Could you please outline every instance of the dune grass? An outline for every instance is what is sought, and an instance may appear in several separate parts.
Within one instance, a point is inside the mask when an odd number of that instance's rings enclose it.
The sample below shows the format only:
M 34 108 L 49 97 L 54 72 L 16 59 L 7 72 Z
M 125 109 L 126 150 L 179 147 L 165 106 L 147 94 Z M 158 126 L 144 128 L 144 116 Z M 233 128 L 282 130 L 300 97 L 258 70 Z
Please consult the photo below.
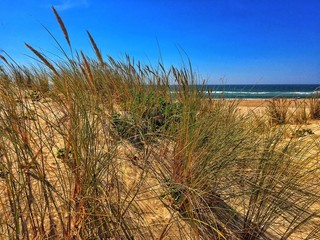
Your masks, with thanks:
M 52 8 L 70 49 L 65 51 L 57 41 L 65 62 L 53 62 L 43 54 L 28 44 L 26 45 L 44 65 L 32 68 L 18 65 L 1 55 L 4 64 L 0 74 L 0 161 L 1 209 L 0 234 L 2 238 L 15 239 L 235 239 L 316 239 L 320 232 L 319 143 L 314 136 L 303 138 L 287 138 L 285 120 L 288 106 L 282 101 L 271 101 L 269 107 L 270 118 L 281 126 L 263 127 L 253 118 L 239 111 L 237 100 L 231 101 L 206 96 L 205 91 L 196 88 L 197 79 L 190 66 L 180 69 L 173 66 L 167 69 L 160 63 L 155 67 L 144 65 L 127 56 L 124 61 L 116 61 L 110 56 L 105 61 L 89 31 L 88 36 L 98 60 L 91 59 L 84 54 L 73 49 L 67 30 L 57 11 Z

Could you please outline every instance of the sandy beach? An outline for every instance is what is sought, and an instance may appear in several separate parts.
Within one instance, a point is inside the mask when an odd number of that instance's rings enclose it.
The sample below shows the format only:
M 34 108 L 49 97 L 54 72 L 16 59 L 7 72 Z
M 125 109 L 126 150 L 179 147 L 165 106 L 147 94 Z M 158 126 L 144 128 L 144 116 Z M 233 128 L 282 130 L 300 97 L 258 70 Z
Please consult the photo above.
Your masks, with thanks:
M 261 112 L 266 110 L 266 108 L 268 105 L 272 100 L 273 99 L 240 99 L 238 105 L 241 110 L 242 111 L 249 112 L 247 111 Z M 285 103 L 288 107 L 293 109 L 297 108 L 301 108 L 304 106 L 305 106 L 307 110 L 309 107 L 309 99 L 282 99 L 287 102 Z
M 261 107 L 266 107 L 271 100 L 272 99 L 243 99 L 239 100 L 239 106 L 242 107 L 250 107 L 254 108 Z M 306 103 L 308 104 L 309 99 L 285 99 L 291 107 L 295 107 L 297 103 L 298 106 L 304 103 Z

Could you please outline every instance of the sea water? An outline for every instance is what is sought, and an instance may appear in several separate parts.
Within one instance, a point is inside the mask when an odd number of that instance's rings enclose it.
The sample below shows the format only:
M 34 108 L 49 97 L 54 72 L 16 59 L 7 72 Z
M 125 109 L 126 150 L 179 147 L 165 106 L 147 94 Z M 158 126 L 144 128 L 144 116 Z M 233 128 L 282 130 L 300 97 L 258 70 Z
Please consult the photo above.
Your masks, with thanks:
M 233 85 L 227 84 L 225 85 L 206 85 L 205 90 L 209 96 L 209 94 L 214 97 L 233 98 L 248 99 L 271 98 L 297 98 L 320 97 L 320 84 L 269 84 L 245 85 L 241 84 L 237 85 L 235 84 Z M 199 90 L 202 86 L 198 86 Z

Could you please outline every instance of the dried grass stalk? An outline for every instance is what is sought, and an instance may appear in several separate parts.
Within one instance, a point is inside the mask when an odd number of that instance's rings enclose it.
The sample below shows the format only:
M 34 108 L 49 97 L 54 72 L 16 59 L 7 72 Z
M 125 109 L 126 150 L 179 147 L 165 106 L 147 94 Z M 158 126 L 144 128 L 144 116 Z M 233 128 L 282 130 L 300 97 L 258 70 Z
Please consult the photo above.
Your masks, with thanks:
M 68 33 L 66 28 L 61 18 L 55 8 L 52 5 L 52 9 L 60 26 L 60 27 L 62 30 L 64 34 L 66 40 L 70 48 L 71 46 L 71 45 Z
M 267 101 L 268 103 L 266 110 L 267 114 L 270 118 L 270 120 L 272 123 L 279 124 L 286 124 L 288 120 L 287 118 L 289 107 L 291 103 L 291 101 L 286 100 L 288 99 L 275 98 Z
M 320 100 L 317 95 L 316 97 L 313 97 L 309 99 L 310 113 L 310 118 L 313 119 L 320 119 Z
M 97 45 L 94 40 L 90 33 L 89 32 L 88 30 L 87 32 L 88 36 L 93 47 L 96 55 L 101 65 L 104 65 L 104 62 L 100 51 L 97 46 Z
M 9 65 L 8 61 L 6 59 L 3 55 L 0 55 L 0 58 L 8 65 Z
M 80 52 L 84 62 L 85 72 L 86 79 L 87 79 L 91 87 L 94 88 L 94 79 L 91 71 L 90 66 L 83 52 L 81 50 Z
M 25 43 L 26 47 L 30 49 L 42 62 L 58 76 L 60 75 L 58 73 L 52 64 L 39 52 L 29 45 L 30 44 Z

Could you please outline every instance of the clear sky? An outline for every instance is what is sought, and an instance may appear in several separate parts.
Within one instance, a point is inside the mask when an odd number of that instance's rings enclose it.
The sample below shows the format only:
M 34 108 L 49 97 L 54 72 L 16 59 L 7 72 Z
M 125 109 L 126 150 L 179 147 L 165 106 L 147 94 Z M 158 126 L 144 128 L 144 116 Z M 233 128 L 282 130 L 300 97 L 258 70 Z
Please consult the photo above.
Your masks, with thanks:
M 93 56 L 93 52 L 86 34 L 86 29 L 90 32 L 101 49 L 104 56 L 110 55 L 117 59 L 123 59 L 126 53 L 144 63 L 156 63 L 161 55 L 165 66 L 175 65 L 181 66 L 182 62 L 179 50 L 183 49 L 188 55 L 196 71 L 210 83 L 251 83 L 255 84 L 272 83 L 320 83 L 320 0 L 179 0 L 18 0 L 1 0 L 0 15 L 0 50 L 4 50 L 20 63 L 24 63 L 32 61 L 26 55 L 32 55 L 24 45 L 24 41 L 41 51 L 56 52 L 56 46 L 51 38 L 41 25 L 45 25 L 57 38 L 61 42 L 65 43 L 63 36 L 50 7 L 55 6 L 67 27 L 73 47 L 78 50 L 82 50 L 88 55 Z

